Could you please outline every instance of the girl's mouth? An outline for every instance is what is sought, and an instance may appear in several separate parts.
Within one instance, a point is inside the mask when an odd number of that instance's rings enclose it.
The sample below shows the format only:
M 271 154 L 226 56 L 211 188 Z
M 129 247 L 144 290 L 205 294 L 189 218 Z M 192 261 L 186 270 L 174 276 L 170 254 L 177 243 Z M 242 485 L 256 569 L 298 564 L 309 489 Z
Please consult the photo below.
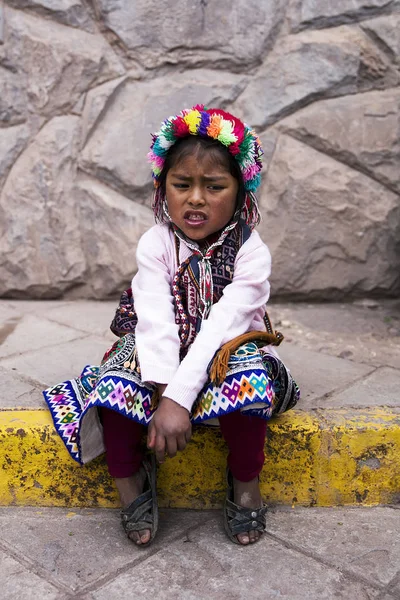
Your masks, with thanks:
M 199 226 L 203 224 L 207 221 L 207 217 L 203 212 L 197 211 L 187 211 L 184 215 L 184 219 L 185 223 L 189 225 L 194 227 Z

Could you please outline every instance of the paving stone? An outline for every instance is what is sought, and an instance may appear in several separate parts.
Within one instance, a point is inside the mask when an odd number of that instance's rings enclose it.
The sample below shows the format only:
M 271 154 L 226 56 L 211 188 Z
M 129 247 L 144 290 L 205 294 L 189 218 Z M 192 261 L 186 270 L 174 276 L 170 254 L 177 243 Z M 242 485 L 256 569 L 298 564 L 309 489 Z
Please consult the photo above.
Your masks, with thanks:
M 375 508 L 351 509 L 338 508 L 334 509 L 307 509 L 283 510 L 270 513 L 268 520 L 268 530 L 280 539 L 318 556 L 322 559 L 339 568 L 344 569 L 374 584 L 387 585 L 400 569 L 400 533 L 398 512 L 390 508 L 376 507 Z
M 36 316 L 27 314 L 20 319 L 14 328 L 14 320 L 9 321 L 12 323 L 9 334 L 0 341 L 0 358 L 7 358 L 15 354 L 20 355 L 29 350 L 36 350 L 41 349 L 61 343 L 70 341 L 77 338 L 82 337 L 83 334 L 76 330 L 61 324 L 55 323 Z
M 340 393 L 335 395 L 330 398 L 330 402 L 338 407 L 353 406 L 384 406 L 399 407 L 400 403 L 400 370 L 389 368 L 381 368 L 349 387 Z
M 20 317 L 20 312 L 16 306 L 14 302 L 9 302 L 4 300 L 0 300 L 0 327 L 2 328 L 5 322 L 11 319 L 16 319 Z
M 50 308 L 55 307 L 59 308 L 68 304 L 68 302 L 64 300 L 25 300 L 19 299 L 1 300 L 0 298 L 0 316 L 2 310 L 11 310 L 20 314 L 34 314 L 40 316 L 45 316 Z
M 269 312 L 273 323 L 286 336 L 282 348 L 291 342 L 319 353 L 328 354 L 356 362 L 368 364 L 375 366 L 389 366 L 400 369 L 400 337 L 391 335 L 389 329 L 394 325 L 400 326 L 400 305 L 398 301 L 381 299 L 377 308 L 373 310 L 350 304 L 341 304 L 333 303 L 316 305 L 303 303 L 271 305 Z
M 28 557 L 34 567 L 39 569 L 61 585 L 72 590 L 77 590 L 127 569 L 132 563 L 144 560 L 162 548 L 167 547 L 178 536 L 185 540 L 185 533 L 190 527 L 197 526 L 212 516 L 214 511 L 160 511 L 160 525 L 156 540 L 149 548 L 136 548 L 127 538 L 119 522 L 119 511 L 102 509 L 90 510 L 45 509 L 23 508 L 16 509 L 0 508 L 0 540 L 4 540 L 19 555 Z
M 48 310 L 46 314 L 49 320 L 58 322 L 91 334 L 94 333 L 99 336 L 104 336 L 112 340 L 116 339 L 114 335 L 110 331 L 109 327 L 115 313 L 116 308 L 120 299 L 116 296 L 115 301 L 106 302 L 84 301 L 75 301 L 69 302 L 61 306 L 56 305 Z
M 323 397 L 335 390 L 340 390 L 351 384 L 356 380 L 371 372 L 372 367 L 355 363 L 348 360 L 321 354 L 287 342 L 279 348 L 279 354 L 282 359 L 289 367 L 302 392 L 302 398 L 298 408 L 305 410 L 317 407 L 332 408 L 338 406 L 329 399 Z
M 385 344 L 389 327 L 400 320 L 400 302 L 395 300 L 381 299 L 372 307 L 370 302 L 376 302 L 363 298 L 362 305 L 360 301 L 349 303 L 326 303 L 314 304 L 301 302 L 286 304 L 272 304 L 270 310 L 272 319 L 290 338 L 293 332 L 293 327 L 302 327 L 304 331 L 299 331 L 299 335 L 313 330 L 319 335 L 330 334 L 331 338 L 344 341 L 343 335 L 351 337 L 370 334 L 375 336 L 377 344 L 380 337 Z M 286 324 L 289 320 L 288 331 Z M 281 321 L 285 320 L 285 326 Z M 306 335 L 302 337 L 307 339 Z
M 37 408 L 45 405 L 40 389 L 29 382 L 25 381 L 14 372 L 12 371 L 8 371 L 0 367 L 0 410 L 10 408 Z
M 3 600 L 41 600 L 50 600 L 59 598 L 59 591 L 50 584 L 31 572 L 18 562 L 12 558 L 8 556 L 0 549 L 0 587 L 1 591 L 0 595 Z
M 117 293 L 115 300 L 107 301 L 93 301 L 83 300 L 61 301 L 31 301 L 15 300 L 5 301 L 0 300 L 0 323 L 10 319 L 17 319 L 22 317 L 27 314 L 47 319 L 83 332 L 97 335 L 109 337 L 109 327 L 119 300 L 119 296 Z M 112 333 L 110 339 L 116 338 Z
M 15 355 L 9 358 L 0 360 L 0 366 L 8 370 L 14 370 L 19 374 L 31 378 L 45 387 L 65 380 L 69 378 L 78 377 L 85 365 L 90 364 L 96 365 L 100 363 L 102 357 L 111 344 L 107 344 L 107 341 L 99 337 L 91 336 L 87 337 L 60 344 L 55 348 L 47 348 L 25 353 L 21 355 Z
M 202 597 L 213 600 L 253 598 L 263 600 L 270 598 L 305 600 L 347 599 L 352 598 L 371 600 L 378 597 L 379 591 L 357 581 L 351 580 L 338 571 L 288 548 L 268 537 L 252 547 L 242 548 L 229 542 L 222 528 L 220 517 L 216 517 L 205 525 L 195 530 L 183 540 L 179 540 L 150 557 L 144 562 L 135 566 L 91 594 L 90 599 L 97 600 L 123 597 L 127 590 L 135 590 L 135 600 L 147 599 L 151 593 L 159 600 L 197 600 Z

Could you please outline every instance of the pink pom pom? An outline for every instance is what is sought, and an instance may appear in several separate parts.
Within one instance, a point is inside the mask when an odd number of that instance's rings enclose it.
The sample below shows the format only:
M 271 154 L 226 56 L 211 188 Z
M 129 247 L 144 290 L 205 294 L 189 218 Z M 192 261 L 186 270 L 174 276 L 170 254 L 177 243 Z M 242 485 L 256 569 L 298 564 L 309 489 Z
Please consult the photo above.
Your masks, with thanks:
M 254 164 L 244 170 L 243 173 L 243 177 L 245 181 L 251 180 L 254 176 L 258 174 L 260 170 L 260 167 L 256 164 Z

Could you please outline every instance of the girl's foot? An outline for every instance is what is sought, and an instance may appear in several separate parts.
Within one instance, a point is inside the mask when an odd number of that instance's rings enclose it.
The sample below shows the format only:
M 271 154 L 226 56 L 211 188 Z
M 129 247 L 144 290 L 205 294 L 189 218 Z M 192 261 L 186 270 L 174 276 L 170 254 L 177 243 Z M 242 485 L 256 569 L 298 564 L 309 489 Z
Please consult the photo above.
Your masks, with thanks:
M 248 482 L 242 482 L 232 477 L 233 481 L 234 501 L 236 504 L 245 508 L 251 508 L 258 509 L 263 506 L 263 502 L 259 486 L 259 481 L 258 477 Z M 239 543 L 243 545 L 246 545 L 257 542 L 261 536 L 260 532 L 256 530 L 249 530 L 251 531 L 241 533 L 236 536 Z
M 136 498 L 142 494 L 146 477 L 146 474 L 142 466 L 139 471 L 130 477 L 124 478 L 114 478 L 119 494 L 122 507 L 127 508 Z M 146 544 L 149 542 L 151 535 L 151 531 L 148 529 L 137 531 L 132 531 L 128 533 L 129 539 L 137 545 Z

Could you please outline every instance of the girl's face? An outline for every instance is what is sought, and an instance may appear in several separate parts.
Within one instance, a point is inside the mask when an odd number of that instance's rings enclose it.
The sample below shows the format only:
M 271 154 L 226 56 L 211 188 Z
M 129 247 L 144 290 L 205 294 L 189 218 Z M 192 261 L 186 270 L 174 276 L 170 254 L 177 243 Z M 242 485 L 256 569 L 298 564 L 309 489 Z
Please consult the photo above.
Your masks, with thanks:
M 205 154 L 199 157 L 196 153 L 185 157 L 169 169 L 166 178 L 166 196 L 169 214 L 173 223 L 190 239 L 199 243 L 203 242 L 211 235 L 224 228 L 231 219 L 235 211 L 238 191 L 238 182 L 231 174 L 228 169 L 212 160 L 212 157 Z

